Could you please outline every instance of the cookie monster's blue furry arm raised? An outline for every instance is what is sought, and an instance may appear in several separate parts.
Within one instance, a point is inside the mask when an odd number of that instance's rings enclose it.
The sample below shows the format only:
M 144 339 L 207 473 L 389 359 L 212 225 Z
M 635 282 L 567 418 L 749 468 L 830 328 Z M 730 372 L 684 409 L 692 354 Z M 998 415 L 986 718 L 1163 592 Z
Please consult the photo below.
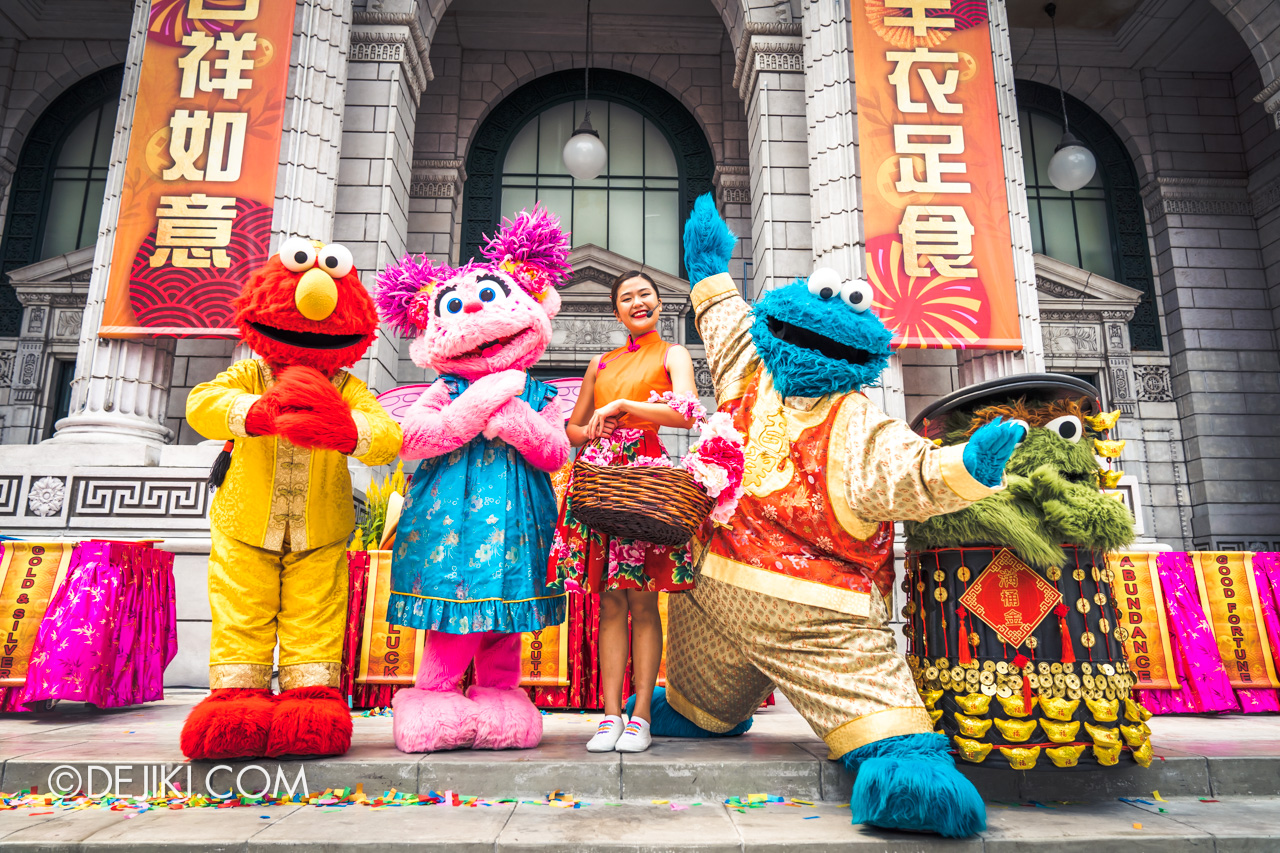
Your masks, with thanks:
M 750 378 L 759 367 L 759 360 L 749 332 L 752 321 L 750 309 L 728 272 L 728 266 L 737 238 L 717 212 L 711 194 L 704 194 L 698 198 L 684 230 L 685 267 L 693 286 L 691 297 L 698 329 L 705 345 L 718 405 L 741 396 Z

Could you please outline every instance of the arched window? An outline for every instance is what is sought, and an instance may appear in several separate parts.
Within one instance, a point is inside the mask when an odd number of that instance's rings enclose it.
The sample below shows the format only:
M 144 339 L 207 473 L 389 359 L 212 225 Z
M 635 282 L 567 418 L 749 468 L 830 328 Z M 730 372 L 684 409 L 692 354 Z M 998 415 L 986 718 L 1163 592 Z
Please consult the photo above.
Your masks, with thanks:
M 1035 251 L 1114 280 L 1115 264 L 1105 191 L 1101 173 L 1097 171 L 1086 186 L 1074 192 L 1065 192 L 1054 187 L 1048 178 L 1048 164 L 1063 133 L 1062 118 L 1027 109 L 1019 109 L 1019 122 L 1033 246 Z
M 115 66 L 81 80 L 53 101 L 31 128 L 21 150 L 10 191 L 9 205 L 0 246 L 0 337 L 17 336 L 22 310 L 8 282 L 9 271 L 94 243 L 103 201 L 107 167 L 122 79 L 122 66 Z
M 660 270 L 679 275 L 680 214 L 679 173 L 672 147 L 656 124 L 622 103 L 592 100 L 589 104 L 593 123 L 608 151 L 606 171 L 592 181 L 577 181 L 566 171 L 561 149 L 583 118 L 584 101 L 552 105 L 529 118 L 510 141 L 502 167 L 500 213 L 508 217 L 541 201 L 571 233 L 574 246 L 592 243 Z
M 1053 188 L 1047 177 L 1047 164 L 1062 136 L 1061 95 L 1055 87 L 1018 79 L 1015 88 L 1021 131 L 1028 200 L 1031 209 L 1033 244 L 1035 250 L 1139 290 L 1143 295 L 1128 326 L 1133 350 L 1150 351 L 1163 349 L 1144 214 L 1136 170 L 1123 142 L 1107 122 L 1079 100 L 1067 95 L 1065 99 L 1071 132 L 1094 153 L 1099 168 L 1092 183 L 1074 194 L 1064 193 Z

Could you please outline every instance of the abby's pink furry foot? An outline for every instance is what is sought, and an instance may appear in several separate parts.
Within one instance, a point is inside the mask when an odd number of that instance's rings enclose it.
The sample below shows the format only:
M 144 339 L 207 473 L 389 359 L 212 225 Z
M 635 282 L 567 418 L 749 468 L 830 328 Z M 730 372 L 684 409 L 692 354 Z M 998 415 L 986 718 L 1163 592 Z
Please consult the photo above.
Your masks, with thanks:
M 541 713 L 530 700 L 527 693 L 519 688 L 503 689 L 473 685 L 466 694 L 478 707 L 474 744 L 475 749 L 487 749 L 532 748 L 538 745 L 542 736 L 543 724 Z
M 393 696 L 393 731 L 396 748 L 407 753 L 431 752 L 471 747 L 476 737 L 479 706 L 459 692 L 438 692 L 406 687 Z

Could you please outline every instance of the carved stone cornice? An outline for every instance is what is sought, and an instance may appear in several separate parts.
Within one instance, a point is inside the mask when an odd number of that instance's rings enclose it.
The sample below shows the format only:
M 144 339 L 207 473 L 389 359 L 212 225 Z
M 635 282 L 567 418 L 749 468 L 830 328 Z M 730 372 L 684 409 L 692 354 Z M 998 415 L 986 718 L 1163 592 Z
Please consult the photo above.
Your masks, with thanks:
M 750 204 L 750 168 L 745 165 L 733 165 L 717 164 L 713 180 L 717 201 L 722 204 Z
M 1280 206 L 1280 175 L 1260 186 L 1249 194 L 1250 195 L 1254 216 L 1263 216 Z
M 466 175 L 462 159 L 428 159 L 413 161 L 410 186 L 410 196 L 414 198 L 454 198 L 460 195 Z
M 1168 215 L 1221 215 L 1248 216 L 1254 213 L 1247 187 L 1247 181 L 1240 179 L 1173 177 L 1157 177 L 1141 190 L 1144 203 L 1153 220 Z
M 1263 105 L 1265 112 L 1272 116 L 1274 128 L 1280 130 L 1280 78 L 1278 78 L 1253 97 L 1254 101 Z
M 434 77 L 430 64 L 417 50 L 410 32 L 386 32 L 352 29 L 349 62 L 385 62 L 402 64 L 406 70 L 406 77 L 415 100 L 422 94 L 426 85 Z
M 801 25 L 797 22 L 751 22 L 746 25 L 746 31 L 735 57 L 735 70 L 733 83 L 744 103 L 753 89 L 761 71 L 803 73 L 803 41 Z

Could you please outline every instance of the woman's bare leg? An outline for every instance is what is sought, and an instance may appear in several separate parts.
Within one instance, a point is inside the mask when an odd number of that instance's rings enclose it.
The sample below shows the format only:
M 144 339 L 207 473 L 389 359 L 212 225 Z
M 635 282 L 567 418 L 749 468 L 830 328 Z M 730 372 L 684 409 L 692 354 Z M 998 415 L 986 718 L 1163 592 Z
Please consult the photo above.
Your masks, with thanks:
M 628 655 L 628 636 L 627 627 L 628 593 L 623 590 L 601 592 L 599 599 L 599 658 L 605 715 L 622 716 L 622 691 Z
M 662 628 L 658 604 L 658 593 L 635 590 L 627 590 L 626 595 L 631 617 L 632 641 L 633 686 L 637 695 L 632 716 L 650 721 L 650 705 L 663 652 Z

